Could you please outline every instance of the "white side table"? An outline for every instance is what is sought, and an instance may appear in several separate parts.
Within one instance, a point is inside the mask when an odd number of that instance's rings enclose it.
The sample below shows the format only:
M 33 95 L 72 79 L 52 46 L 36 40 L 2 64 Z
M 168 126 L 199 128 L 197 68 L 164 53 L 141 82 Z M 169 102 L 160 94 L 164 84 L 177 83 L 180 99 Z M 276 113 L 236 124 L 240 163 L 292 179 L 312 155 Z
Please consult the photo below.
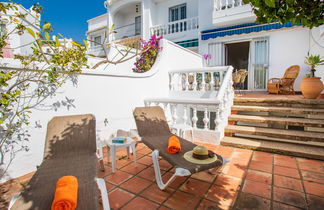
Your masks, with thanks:
M 112 172 L 114 173 L 116 170 L 116 149 L 119 148 L 126 148 L 127 150 L 127 154 L 129 158 L 130 155 L 129 148 L 131 148 L 133 153 L 134 161 L 136 164 L 136 155 L 135 142 L 132 138 L 128 137 L 125 138 L 127 139 L 125 143 L 112 143 L 112 139 L 111 139 L 107 142 L 107 146 L 111 149 L 108 152 L 108 159 L 110 155 L 111 156 L 112 166 Z

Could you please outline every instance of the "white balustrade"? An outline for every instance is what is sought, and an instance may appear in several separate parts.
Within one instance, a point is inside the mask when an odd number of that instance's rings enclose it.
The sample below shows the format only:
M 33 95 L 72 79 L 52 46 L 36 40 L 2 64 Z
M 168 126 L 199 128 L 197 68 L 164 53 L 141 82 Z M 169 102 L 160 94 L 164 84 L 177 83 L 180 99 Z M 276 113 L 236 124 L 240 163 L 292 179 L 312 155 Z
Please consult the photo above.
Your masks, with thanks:
M 192 30 L 196 30 L 199 28 L 198 21 L 198 17 L 194 17 L 192 18 L 184 19 L 176 21 L 170 22 L 166 24 L 157 25 L 150 28 L 151 35 L 161 36 L 165 36 L 166 35 L 171 34 L 188 31 Z
M 205 67 L 203 68 L 194 69 L 180 70 L 174 70 L 169 73 L 169 90 L 172 91 L 218 91 L 223 80 L 224 75 L 228 67 Z
M 244 0 L 214 0 L 214 5 L 215 9 L 219 11 L 219 10 L 223 10 L 230 9 L 236 7 L 242 6 L 244 4 L 243 1 Z
M 170 92 L 175 91 L 181 91 L 186 92 L 190 91 L 195 92 L 201 91 L 202 92 L 206 92 L 206 90 L 215 91 L 215 97 L 213 98 L 172 97 L 162 98 L 148 98 L 144 100 L 145 106 L 160 105 L 164 110 L 168 120 L 172 126 L 182 124 L 185 126 L 190 126 L 194 129 L 213 130 L 219 134 L 219 138 L 224 137 L 224 129 L 227 124 L 228 118 L 230 114 L 234 95 L 232 87 L 232 67 L 225 66 L 221 67 L 207 67 L 200 69 L 190 69 L 173 71 L 169 73 L 170 77 Z M 217 85 L 217 79 L 220 85 L 218 89 Z M 219 76 L 214 78 L 217 73 Z M 211 115 L 211 113 L 215 113 L 215 115 Z M 215 127 L 212 126 L 214 122 Z M 206 88 L 208 86 L 211 88 Z

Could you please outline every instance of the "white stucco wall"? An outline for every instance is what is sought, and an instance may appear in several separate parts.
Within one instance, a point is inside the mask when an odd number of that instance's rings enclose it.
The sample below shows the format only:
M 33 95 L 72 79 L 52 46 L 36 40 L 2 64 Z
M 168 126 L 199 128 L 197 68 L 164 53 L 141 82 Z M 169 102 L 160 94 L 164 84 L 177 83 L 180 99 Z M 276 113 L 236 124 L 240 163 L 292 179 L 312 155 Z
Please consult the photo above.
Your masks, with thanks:
M 250 41 L 255 38 L 264 37 L 268 37 L 269 41 L 269 66 L 268 77 L 271 78 L 281 78 L 284 73 L 286 68 L 292 65 L 300 65 L 301 70 L 295 83 L 295 90 L 300 92 L 300 84 L 303 78 L 309 69 L 309 67 L 304 62 L 308 52 L 310 49 L 310 54 L 319 54 L 324 57 L 324 38 L 319 36 L 319 29 L 313 29 L 312 32 L 314 39 L 310 36 L 310 30 L 305 27 L 294 27 L 285 29 L 268 31 L 222 37 L 214 39 L 210 39 L 205 41 L 200 40 L 199 46 L 200 54 L 208 53 L 208 43 L 220 42 L 229 43 L 235 41 Z M 322 65 L 316 73 L 319 76 L 321 76 L 323 80 L 324 74 L 323 67 Z M 322 44 L 321 48 L 318 44 Z M 314 42 L 315 39 L 317 43 Z
M 87 21 L 88 23 L 88 31 L 92 31 L 98 29 L 100 29 L 107 26 L 108 22 L 108 14 L 106 13 L 91 19 Z
M 147 97 L 168 96 L 169 80 L 168 72 L 173 69 L 196 67 L 201 67 L 201 57 L 193 53 L 163 39 L 162 44 L 163 50 L 160 52 L 156 62 L 150 71 L 144 74 L 134 73 L 132 71 L 134 60 L 118 65 L 103 66 L 95 70 L 87 70 L 78 77 L 78 85 L 75 87 L 69 82 L 61 88 L 56 98 L 51 100 L 47 101 L 48 105 L 67 97 L 74 100 L 75 107 L 68 110 L 65 108 L 61 108 L 56 111 L 46 111 L 34 110 L 32 116 L 30 130 L 31 136 L 29 144 L 30 151 L 18 153 L 16 157 L 8 171 L 8 176 L 3 180 L 20 176 L 35 170 L 42 160 L 47 122 L 54 116 L 91 113 L 95 115 L 97 126 L 97 135 L 98 139 L 106 139 L 114 129 L 125 129 L 136 128 L 131 111 L 137 106 L 144 106 L 143 99 Z M 41 124 L 42 128 L 38 129 L 34 128 L 35 121 Z M 105 128 L 104 123 L 104 118 L 108 119 L 109 125 Z

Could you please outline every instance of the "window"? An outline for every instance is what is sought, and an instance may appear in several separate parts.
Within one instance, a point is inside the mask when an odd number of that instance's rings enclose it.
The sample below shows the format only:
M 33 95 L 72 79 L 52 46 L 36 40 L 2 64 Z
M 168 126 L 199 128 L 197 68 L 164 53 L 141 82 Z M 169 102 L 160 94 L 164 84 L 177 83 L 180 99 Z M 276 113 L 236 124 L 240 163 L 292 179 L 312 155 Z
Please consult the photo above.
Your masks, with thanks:
M 94 37 L 94 46 L 98 46 L 99 45 L 102 43 L 101 40 L 101 36 L 98 36 Z M 100 44 L 99 44 L 99 43 L 100 43 Z
M 187 17 L 187 11 L 186 4 L 183 4 L 179 5 L 169 8 L 169 22 L 171 22 L 168 27 L 168 32 L 169 34 L 179 32 L 186 31 L 186 25 L 187 25 L 186 21 L 181 22 L 171 23 L 173 22 L 186 19 Z
M 137 16 L 136 18 L 135 16 L 135 35 L 140 35 L 141 33 L 141 16 Z
M 169 22 L 177 21 L 179 20 L 186 19 L 187 17 L 186 4 L 182 4 L 180 5 L 179 5 L 169 8 Z

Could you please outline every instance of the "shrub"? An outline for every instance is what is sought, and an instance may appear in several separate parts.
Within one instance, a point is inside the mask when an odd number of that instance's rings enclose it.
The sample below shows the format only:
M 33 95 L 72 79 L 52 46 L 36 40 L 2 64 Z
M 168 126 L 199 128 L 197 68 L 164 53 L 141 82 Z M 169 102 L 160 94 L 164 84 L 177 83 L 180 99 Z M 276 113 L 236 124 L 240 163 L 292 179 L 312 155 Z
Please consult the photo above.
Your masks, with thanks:
M 134 62 L 135 67 L 133 68 L 133 72 L 142 73 L 146 72 L 146 71 L 150 70 L 154 63 L 158 54 L 159 50 L 161 50 L 161 47 L 159 47 L 159 41 L 163 38 L 162 36 L 158 37 L 157 38 L 154 34 L 149 40 L 150 41 L 141 40 L 141 52 L 139 57 L 137 58 L 135 64 Z

